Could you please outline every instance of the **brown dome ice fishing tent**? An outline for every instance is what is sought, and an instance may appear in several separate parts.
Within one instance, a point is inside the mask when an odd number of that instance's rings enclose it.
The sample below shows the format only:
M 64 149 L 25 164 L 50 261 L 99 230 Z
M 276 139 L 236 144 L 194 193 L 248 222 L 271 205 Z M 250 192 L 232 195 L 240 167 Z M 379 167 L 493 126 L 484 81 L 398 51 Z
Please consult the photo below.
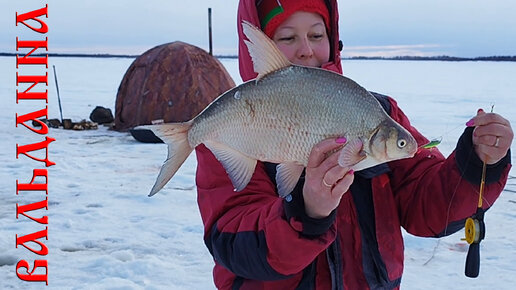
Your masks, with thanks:
M 235 86 L 234 81 L 219 61 L 202 49 L 183 42 L 174 42 L 158 46 L 149 50 L 137 58 L 129 67 L 119 87 L 116 99 L 115 116 L 115 131 L 126 131 L 136 126 L 150 124 L 155 120 L 162 120 L 166 122 L 182 122 L 190 120 L 200 112 L 219 95 Z

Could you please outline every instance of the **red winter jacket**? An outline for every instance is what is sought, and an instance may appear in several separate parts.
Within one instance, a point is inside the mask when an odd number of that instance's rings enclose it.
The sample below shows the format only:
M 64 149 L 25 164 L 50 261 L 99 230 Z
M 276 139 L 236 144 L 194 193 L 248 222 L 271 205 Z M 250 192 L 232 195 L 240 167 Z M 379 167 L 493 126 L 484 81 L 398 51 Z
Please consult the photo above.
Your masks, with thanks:
M 204 240 L 215 261 L 213 273 L 215 285 L 220 289 L 392 289 L 399 288 L 403 269 L 403 243 L 401 227 L 416 236 L 437 237 L 452 234 L 463 227 L 464 220 L 475 212 L 478 199 L 478 188 L 482 163 L 474 152 L 471 140 L 472 128 L 467 128 L 458 143 L 455 151 L 446 159 L 437 149 L 422 149 L 413 158 L 394 161 L 355 173 L 355 179 L 348 193 L 344 195 L 337 209 L 326 219 L 312 219 L 305 214 L 302 195 L 303 175 L 292 193 L 292 200 L 288 202 L 278 197 L 275 185 L 275 164 L 259 162 L 248 187 L 236 193 L 223 167 L 204 145 L 199 145 L 196 150 L 198 164 L 196 180 L 198 191 L 198 202 L 205 229 Z M 498 163 L 488 167 L 484 207 L 492 205 L 504 187 L 510 166 L 509 154 Z M 391 117 L 411 132 L 420 146 L 428 141 L 415 129 L 393 99 L 379 94 L 374 94 Z M 241 19 L 259 25 L 254 0 L 241 0 L 239 6 L 238 29 L 242 40 Z M 255 77 L 249 55 L 240 42 L 240 69 L 243 80 Z M 341 72 L 337 33 L 336 28 L 331 37 L 333 61 L 324 67 Z M 337 27 L 336 1 L 329 1 L 333 27 Z

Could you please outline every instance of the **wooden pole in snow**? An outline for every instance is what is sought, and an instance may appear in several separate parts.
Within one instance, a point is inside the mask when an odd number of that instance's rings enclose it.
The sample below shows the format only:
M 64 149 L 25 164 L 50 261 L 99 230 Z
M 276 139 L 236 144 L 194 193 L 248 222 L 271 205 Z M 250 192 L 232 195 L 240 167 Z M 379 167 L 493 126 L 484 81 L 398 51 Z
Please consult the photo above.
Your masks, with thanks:
M 212 55 L 213 55 L 212 44 L 212 27 L 211 12 L 211 8 L 208 8 L 208 13 L 209 31 L 209 54 Z
M 58 99 L 59 108 L 61 120 L 61 123 L 64 127 L 63 122 L 63 118 L 61 102 L 59 91 L 58 82 L 56 72 L 55 65 L 53 65 L 53 69 L 54 73 L 56 87 Z

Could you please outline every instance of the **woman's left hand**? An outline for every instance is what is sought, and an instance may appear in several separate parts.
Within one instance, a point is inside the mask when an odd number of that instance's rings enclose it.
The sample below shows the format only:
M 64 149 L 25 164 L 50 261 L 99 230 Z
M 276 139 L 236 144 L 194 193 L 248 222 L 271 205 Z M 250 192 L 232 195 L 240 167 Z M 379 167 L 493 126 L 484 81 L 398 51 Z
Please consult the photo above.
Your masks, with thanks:
M 486 113 L 481 109 L 479 109 L 476 116 L 467 123 L 468 126 L 475 126 L 473 133 L 473 142 L 476 152 L 480 159 L 488 164 L 494 164 L 501 160 L 507 153 L 512 143 L 514 135 L 509 121 L 497 114 L 493 113 Z

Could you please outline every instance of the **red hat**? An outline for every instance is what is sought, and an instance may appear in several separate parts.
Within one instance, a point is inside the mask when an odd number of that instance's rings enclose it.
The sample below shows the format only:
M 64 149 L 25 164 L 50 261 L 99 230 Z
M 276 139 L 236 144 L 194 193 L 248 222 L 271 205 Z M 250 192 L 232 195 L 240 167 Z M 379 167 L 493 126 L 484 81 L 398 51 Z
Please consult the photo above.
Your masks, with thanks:
M 294 13 L 298 11 L 303 11 L 316 13 L 322 16 L 324 22 L 328 33 L 330 33 L 330 17 L 329 12 L 324 0 L 260 0 L 256 3 L 261 25 L 261 27 L 265 34 L 271 38 L 279 25 Z

